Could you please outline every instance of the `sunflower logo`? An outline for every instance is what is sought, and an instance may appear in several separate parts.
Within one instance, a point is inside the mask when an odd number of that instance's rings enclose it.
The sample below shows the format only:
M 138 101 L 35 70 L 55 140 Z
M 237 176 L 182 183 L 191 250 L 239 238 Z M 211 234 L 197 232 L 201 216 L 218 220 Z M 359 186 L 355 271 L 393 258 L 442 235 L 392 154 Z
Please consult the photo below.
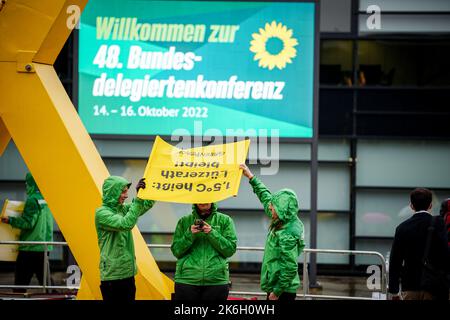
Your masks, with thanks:
M 292 29 L 289 29 L 281 23 L 277 23 L 276 21 L 272 21 L 271 24 L 266 23 L 264 29 L 260 28 L 258 33 L 253 33 L 251 42 L 250 51 L 255 53 L 254 60 L 259 60 L 258 66 L 271 70 L 276 67 L 281 70 L 281 69 L 285 68 L 287 63 L 292 63 L 292 58 L 296 57 L 297 51 L 294 47 L 298 45 L 298 40 L 292 37 L 293 33 Z

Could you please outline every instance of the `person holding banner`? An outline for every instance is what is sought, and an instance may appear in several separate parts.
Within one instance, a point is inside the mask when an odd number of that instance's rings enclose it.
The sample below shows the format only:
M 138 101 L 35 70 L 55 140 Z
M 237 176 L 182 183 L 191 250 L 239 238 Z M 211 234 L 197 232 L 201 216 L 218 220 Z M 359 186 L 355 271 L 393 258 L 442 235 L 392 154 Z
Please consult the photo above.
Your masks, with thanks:
M 96 209 L 95 216 L 95 221 L 100 251 L 100 271 L 101 283 L 100 287 L 103 299 L 106 301 L 130 301 L 135 300 L 136 289 L 134 276 L 137 274 L 133 236 L 131 231 L 137 223 L 138 218 L 152 208 L 155 202 L 152 200 L 143 200 L 137 197 L 130 203 L 124 203 L 128 196 L 128 190 L 131 185 L 125 178 L 117 176 L 110 176 L 104 181 L 102 189 L 103 193 L 103 201 L 102 206 Z M 145 178 L 139 180 L 136 189 L 137 193 L 141 188 L 146 189 Z
M 237 239 L 233 220 L 228 216 L 217 211 L 216 203 L 193 204 L 191 214 L 183 217 L 178 221 L 171 246 L 172 252 L 177 259 L 175 278 L 175 292 L 172 300 L 197 301 L 218 301 L 227 299 L 229 291 L 229 267 L 228 260 L 236 251 Z
M 3 217 L 1 222 L 9 224 L 14 228 L 21 229 L 19 241 L 45 241 L 49 242 L 53 241 L 53 217 L 31 173 L 26 173 L 25 180 L 27 198 L 25 202 L 23 213 L 20 217 Z M 39 284 L 43 286 L 44 269 L 48 266 L 44 264 L 45 258 L 45 250 L 44 245 L 36 245 L 20 245 L 16 262 L 15 281 L 15 285 L 20 286 L 28 286 L 34 274 L 36 274 Z M 13 291 L 21 294 L 27 291 L 22 288 L 18 288 Z M 47 245 L 47 253 L 53 249 L 52 245 Z
M 265 213 L 272 219 L 269 229 L 269 233 L 266 241 L 261 273 L 261 288 L 267 295 L 267 300 L 295 300 L 296 296 L 296 291 L 300 285 L 300 280 L 298 272 L 298 259 L 305 246 L 304 239 L 304 229 L 303 224 L 297 216 L 298 212 L 298 200 L 294 191 L 289 189 L 283 189 L 273 194 L 268 189 L 249 169 L 245 164 L 241 164 L 240 167 L 250 183 L 259 200 L 263 204 Z

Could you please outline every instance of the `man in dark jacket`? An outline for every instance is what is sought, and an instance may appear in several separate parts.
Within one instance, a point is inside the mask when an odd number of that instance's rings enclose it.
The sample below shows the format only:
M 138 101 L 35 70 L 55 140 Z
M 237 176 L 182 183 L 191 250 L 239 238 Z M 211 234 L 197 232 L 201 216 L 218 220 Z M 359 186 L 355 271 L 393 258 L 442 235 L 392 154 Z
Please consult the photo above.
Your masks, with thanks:
M 133 236 L 131 231 L 137 223 L 138 218 L 152 208 L 155 202 L 151 200 L 143 200 L 139 198 L 135 198 L 132 203 L 124 203 L 128 196 L 128 190 L 131 185 L 126 179 L 118 176 L 110 176 L 104 181 L 102 189 L 103 193 L 103 201 L 102 206 L 96 209 L 95 216 L 95 223 L 100 251 L 100 271 L 101 283 L 100 287 L 102 294 L 103 300 L 122 301 L 130 301 L 135 300 L 136 287 L 135 286 L 135 276 L 137 272 Z M 144 179 L 141 179 L 136 186 L 136 193 L 141 188 L 145 189 L 146 185 Z
M 19 241 L 44 241 L 49 242 L 53 241 L 53 217 L 31 173 L 27 173 L 25 178 L 27 199 L 25 203 L 23 212 L 20 217 L 8 217 L 2 218 L 2 222 L 8 223 L 14 228 L 21 229 Z M 45 258 L 45 249 L 44 245 L 20 245 L 16 263 L 15 285 L 20 286 L 25 286 L 29 285 L 34 274 L 36 274 L 39 284 L 43 285 L 44 268 L 49 268 L 44 264 Z M 15 289 L 14 292 L 26 293 L 26 289 Z M 47 248 L 47 253 L 53 249 L 50 244 Z
M 395 235 L 391 250 L 389 266 L 389 292 L 394 295 L 393 299 L 415 300 L 448 299 L 448 290 L 443 292 L 436 292 L 433 288 L 425 287 L 422 281 L 423 267 L 423 263 L 428 235 L 428 229 L 432 226 L 434 229 L 431 240 L 428 253 L 428 261 L 436 269 L 445 272 L 448 270 L 448 256 L 446 235 L 442 219 L 440 217 L 432 218 L 430 212 L 432 205 L 432 194 L 428 189 L 418 188 L 411 192 L 410 197 L 410 207 L 415 212 L 413 216 L 399 225 L 396 229 Z
M 171 248 L 172 252 L 177 259 L 175 278 L 175 287 L 174 300 L 211 301 L 226 300 L 229 292 L 229 267 L 228 260 L 236 251 L 237 239 L 233 220 L 228 216 L 217 211 L 217 206 L 215 203 L 193 204 L 192 213 L 181 218 L 177 224 Z

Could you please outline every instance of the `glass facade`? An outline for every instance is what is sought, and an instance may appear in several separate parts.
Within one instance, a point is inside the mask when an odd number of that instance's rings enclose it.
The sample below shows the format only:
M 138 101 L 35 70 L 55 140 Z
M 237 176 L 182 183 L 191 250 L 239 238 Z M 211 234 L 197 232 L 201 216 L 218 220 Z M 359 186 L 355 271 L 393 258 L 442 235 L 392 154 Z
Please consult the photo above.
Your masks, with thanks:
M 338 1 L 334 0 L 320 0 L 320 32 L 346 33 L 351 31 L 351 10 L 352 0 L 342 0 Z
M 450 2 L 446 0 L 430 0 L 426 1 L 416 0 L 377 0 L 376 3 L 372 0 L 359 0 L 359 11 L 365 11 L 370 5 L 377 4 L 383 11 L 392 12 L 417 12 L 421 13 L 426 12 L 450 12 Z M 340 0 L 335 1 L 340 3 Z

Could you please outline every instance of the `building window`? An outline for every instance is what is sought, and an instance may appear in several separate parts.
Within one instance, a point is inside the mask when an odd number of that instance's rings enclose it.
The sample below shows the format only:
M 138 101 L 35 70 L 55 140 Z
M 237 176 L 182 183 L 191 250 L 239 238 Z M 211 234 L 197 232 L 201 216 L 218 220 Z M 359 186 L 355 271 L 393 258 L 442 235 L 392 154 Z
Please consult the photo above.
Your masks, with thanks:
M 446 0 L 428 0 L 426 1 L 420 0 L 360 0 L 359 11 L 366 11 L 368 7 L 372 5 L 376 5 L 380 7 L 382 11 L 393 12 L 434 12 L 445 11 L 450 12 L 450 1 Z
M 429 41 L 421 39 L 422 40 L 363 40 L 358 43 L 358 81 L 360 86 L 410 86 L 429 87 L 450 86 L 450 78 L 450 43 L 447 41 Z
M 321 40 L 320 57 L 320 83 L 324 85 L 353 86 L 353 78 L 352 57 L 353 45 L 352 41 L 340 40 Z
M 359 13 L 359 26 L 358 30 L 361 35 L 390 34 L 388 33 L 403 34 L 408 34 L 417 33 L 422 34 L 427 33 L 431 34 L 436 33 L 450 33 L 450 1 L 446 0 L 430 0 L 426 1 L 418 0 L 360 0 Z M 373 19 L 371 17 L 374 13 L 373 9 L 374 4 L 378 10 L 378 25 L 372 25 Z

